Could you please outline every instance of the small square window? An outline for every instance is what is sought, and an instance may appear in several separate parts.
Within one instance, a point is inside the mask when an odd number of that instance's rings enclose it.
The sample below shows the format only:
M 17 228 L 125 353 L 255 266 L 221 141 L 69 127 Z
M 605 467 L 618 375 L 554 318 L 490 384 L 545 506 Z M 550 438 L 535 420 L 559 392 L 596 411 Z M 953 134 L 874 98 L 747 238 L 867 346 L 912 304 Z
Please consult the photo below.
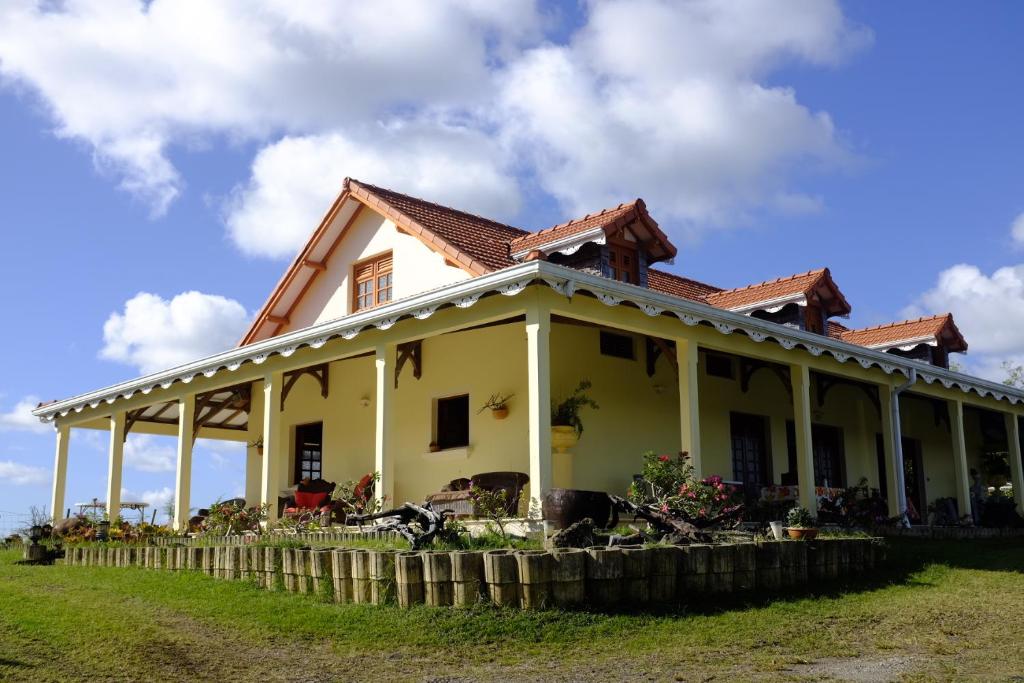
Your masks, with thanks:
M 729 356 L 711 353 L 705 354 L 705 366 L 707 375 L 731 380 L 734 378 L 733 369 L 733 361 Z
M 634 341 L 631 336 L 618 334 L 605 331 L 600 331 L 600 352 L 602 355 L 631 360 L 635 359 Z
M 435 409 L 436 420 L 435 427 L 435 442 L 440 449 L 463 448 L 469 445 L 469 394 L 437 399 Z

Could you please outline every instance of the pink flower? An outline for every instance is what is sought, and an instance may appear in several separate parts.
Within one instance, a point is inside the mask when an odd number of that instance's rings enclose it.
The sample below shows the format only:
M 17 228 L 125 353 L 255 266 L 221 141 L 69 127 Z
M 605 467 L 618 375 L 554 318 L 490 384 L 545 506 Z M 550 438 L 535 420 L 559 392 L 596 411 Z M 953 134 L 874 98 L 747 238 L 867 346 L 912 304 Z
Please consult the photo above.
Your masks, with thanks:
M 667 504 L 663 504 L 661 507 L 661 512 L 666 513 L 670 512 L 669 511 L 669 508 Z

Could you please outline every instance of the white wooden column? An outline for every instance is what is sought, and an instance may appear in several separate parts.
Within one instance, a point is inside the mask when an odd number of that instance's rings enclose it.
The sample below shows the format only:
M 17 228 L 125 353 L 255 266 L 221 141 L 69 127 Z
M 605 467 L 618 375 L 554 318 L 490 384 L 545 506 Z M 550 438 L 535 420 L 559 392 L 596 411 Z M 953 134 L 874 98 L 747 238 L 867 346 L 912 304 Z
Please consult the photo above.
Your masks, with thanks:
M 174 530 L 187 530 L 191 509 L 190 494 L 195 415 L 195 395 L 188 395 L 179 399 L 178 404 L 179 421 L 178 428 L 176 475 L 175 482 L 174 517 L 172 522 Z
M 65 516 L 65 498 L 67 463 L 70 434 L 70 426 L 57 424 L 56 429 L 56 447 L 54 467 L 54 475 L 50 510 L 53 523 L 63 520 Z
M 274 372 L 265 376 L 262 385 L 262 423 L 263 449 L 260 491 L 260 502 L 268 507 L 268 521 L 272 522 L 278 520 L 278 497 L 282 487 L 281 473 L 289 451 L 282 425 L 280 408 L 283 384 L 283 372 Z
M 112 414 L 109 420 L 110 425 L 109 436 L 107 499 L 107 517 L 112 522 L 120 516 L 120 502 L 122 483 L 122 471 L 125 434 L 125 411 L 119 411 Z
M 954 462 L 956 496 L 958 504 L 958 512 L 961 517 L 972 518 L 972 509 L 970 493 L 971 483 L 967 463 L 963 409 L 963 402 L 959 400 L 950 400 L 949 405 L 951 424 L 952 450 Z M 926 511 L 920 511 L 923 516 Z
M 528 309 L 526 316 L 528 383 L 528 395 L 529 485 L 531 496 L 529 507 L 531 517 L 540 517 L 543 497 L 553 486 L 551 431 L 550 313 L 546 307 L 538 304 Z
M 898 396 L 894 396 L 892 387 L 888 385 L 879 385 L 878 389 L 880 402 L 882 434 L 885 471 L 880 475 L 885 477 L 887 492 L 887 505 L 890 518 L 902 517 L 904 511 L 902 489 L 902 480 L 899 474 L 902 470 L 902 461 L 896 446 L 896 440 L 901 432 L 894 423 L 893 400 L 899 401 Z
M 381 475 L 374 492 L 378 500 L 396 502 L 394 496 L 395 487 L 394 462 L 392 449 L 393 439 L 391 418 L 394 388 L 394 370 L 396 359 L 396 348 L 393 343 L 376 346 L 375 359 L 376 378 L 375 383 L 375 471 Z
M 813 515 L 817 516 L 817 502 L 813 455 L 811 406 L 810 391 L 810 369 L 804 365 L 790 365 L 797 462 L 797 470 L 799 485 L 799 503 Z
M 1008 446 L 1008 454 L 1010 462 L 1011 478 L 1012 487 L 1017 511 L 1024 514 L 1024 465 L 1022 461 L 1019 417 L 1013 413 L 1004 413 Z
M 259 504 L 262 500 L 261 492 L 263 455 L 260 448 L 253 445 L 246 445 L 245 492 L 246 505 L 251 507 Z M 263 417 L 263 395 L 261 383 L 253 383 L 250 393 L 251 397 L 247 428 L 247 444 L 257 443 L 262 437 Z
M 704 477 L 701 455 L 698 380 L 698 347 L 696 342 L 687 339 L 675 338 L 678 372 L 678 388 L 679 398 L 681 451 L 689 453 L 695 476 L 699 478 Z

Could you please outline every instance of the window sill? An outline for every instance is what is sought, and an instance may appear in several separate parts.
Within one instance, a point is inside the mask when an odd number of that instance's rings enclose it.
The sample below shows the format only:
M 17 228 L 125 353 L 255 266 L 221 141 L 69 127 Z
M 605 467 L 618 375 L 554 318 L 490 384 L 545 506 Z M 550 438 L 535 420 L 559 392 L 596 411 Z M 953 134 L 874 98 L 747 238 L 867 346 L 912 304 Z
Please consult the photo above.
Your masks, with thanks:
M 456 461 L 469 459 L 470 454 L 472 450 L 472 446 L 465 446 L 467 447 L 452 448 L 431 452 L 424 453 L 422 456 L 425 460 L 436 461 L 434 462 Z

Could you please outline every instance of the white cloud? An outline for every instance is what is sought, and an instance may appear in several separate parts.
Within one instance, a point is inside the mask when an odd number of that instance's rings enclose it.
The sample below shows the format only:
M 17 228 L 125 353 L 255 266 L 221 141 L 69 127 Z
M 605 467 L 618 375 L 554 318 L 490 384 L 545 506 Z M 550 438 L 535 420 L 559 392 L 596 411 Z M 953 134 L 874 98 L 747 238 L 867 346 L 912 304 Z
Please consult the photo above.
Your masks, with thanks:
M 146 472 L 176 472 L 177 454 L 176 447 L 151 435 L 141 434 L 130 434 L 125 444 L 123 456 L 123 463 L 125 467 Z
M 828 113 L 809 110 L 789 87 L 767 80 L 781 65 L 795 62 L 830 68 L 870 41 L 869 31 L 849 24 L 835 0 L 694 0 L 690 2 L 603 0 L 582 4 L 582 25 L 570 37 L 533 3 L 476 0 L 286 3 L 264 0 L 180 1 L 68 0 L 58 6 L 29 0 L 9 0 L 0 11 L 0 77 L 39 96 L 56 123 L 56 134 L 88 143 L 98 163 L 160 214 L 182 190 L 184 181 L 168 158 L 169 147 L 204 144 L 212 138 L 256 141 L 260 146 L 248 180 L 233 193 L 224 212 L 230 236 L 246 254 L 276 257 L 289 253 L 309 235 L 345 174 L 507 219 L 518 207 L 519 187 L 537 182 L 575 215 L 642 195 L 670 233 L 744 221 L 751 211 L 816 211 L 823 202 L 793 186 L 792 174 L 846 163 L 852 157 Z
M 149 506 L 144 515 L 146 521 L 149 521 L 152 517 L 154 509 L 157 511 L 157 520 L 165 517 L 164 510 L 168 504 L 174 499 L 174 489 L 170 487 L 161 487 L 163 488 L 152 490 L 147 490 L 140 493 L 136 493 L 126 488 L 121 488 L 121 498 L 122 502 L 143 502 L 148 504 Z M 131 515 L 132 513 L 125 512 L 126 515 Z
M 220 2 L 165 0 L 69 0 L 60 4 L 12 0 L 0 7 L 0 74 L 37 92 L 57 123 L 57 135 L 86 141 L 94 149 L 97 161 L 122 176 L 122 186 L 145 199 L 159 215 L 181 191 L 182 179 L 167 158 L 167 146 L 201 135 L 221 134 L 234 138 L 263 138 L 279 132 L 322 131 L 350 120 L 369 121 L 393 108 L 429 102 L 432 107 L 473 101 L 487 94 L 490 61 L 536 29 L 539 19 L 530 2 L 506 3 L 442 1 L 427 3 L 390 0 L 375 2 L 287 3 L 270 0 L 225 0 Z
M 971 347 L 966 365 L 971 371 L 993 379 L 1002 380 L 1006 374 L 1000 367 L 1003 360 L 1010 360 L 1018 363 L 1024 360 L 1024 264 L 999 268 L 990 275 L 983 272 L 976 266 L 968 264 L 958 264 L 941 272 L 934 287 L 921 295 L 914 305 L 903 312 L 909 316 L 931 313 L 953 312 L 955 321 Z
M 14 461 L 6 460 L 8 461 L 0 461 L 0 483 L 5 482 L 10 482 L 16 485 L 26 485 L 45 484 L 50 482 L 50 471 L 43 468 L 25 465 Z
M 1021 212 L 1011 224 L 1011 235 L 1014 242 L 1018 245 L 1024 246 L 1024 212 Z
M 795 163 L 814 166 L 843 164 L 851 158 L 827 113 L 810 111 L 799 103 L 792 88 L 763 85 L 756 79 L 784 60 L 801 60 L 816 64 L 833 64 L 870 38 L 863 30 L 849 27 L 836 4 L 816 2 L 773 3 L 621 1 L 594 3 L 589 21 L 568 46 L 546 46 L 527 52 L 502 78 L 503 130 L 516 148 L 526 150 L 545 187 L 577 214 L 641 195 L 656 214 L 688 224 L 732 223 L 748 208 L 767 206 L 787 211 L 814 209 L 821 201 L 788 188 L 786 171 Z
M 231 239 L 246 253 L 272 257 L 291 256 L 304 244 L 338 191 L 345 176 L 380 182 L 412 194 L 490 216 L 513 216 L 520 206 L 516 179 L 503 167 L 503 153 L 496 143 L 479 131 L 464 126 L 418 123 L 409 125 L 376 126 L 356 138 L 339 133 L 287 137 L 261 150 L 252 164 L 252 176 L 247 185 L 236 190 L 226 218 Z
M 233 299 L 192 291 L 177 295 L 168 301 L 155 294 L 142 292 L 126 302 L 123 313 L 112 313 L 103 326 L 104 346 L 100 353 L 101 357 L 134 365 L 144 374 L 173 367 L 233 347 L 249 322 L 249 316 L 242 305 Z
M 0 413 L 0 431 L 27 431 L 41 434 L 53 431 L 52 427 L 39 421 L 31 412 L 40 403 L 36 396 L 27 396 L 16 403 L 10 411 Z

